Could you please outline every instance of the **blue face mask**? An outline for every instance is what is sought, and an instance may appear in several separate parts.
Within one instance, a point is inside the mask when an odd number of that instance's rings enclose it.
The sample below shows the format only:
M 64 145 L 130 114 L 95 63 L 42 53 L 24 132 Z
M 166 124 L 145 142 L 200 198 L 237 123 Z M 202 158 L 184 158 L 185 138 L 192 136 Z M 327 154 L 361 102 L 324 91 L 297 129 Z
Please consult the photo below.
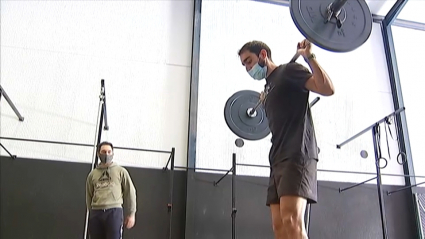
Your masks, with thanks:
M 248 71 L 249 74 L 253 79 L 257 80 L 261 80 L 265 78 L 267 73 L 267 66 L 265 66 L 261 67 L 258 62 L 252 67 L 252 69 Z

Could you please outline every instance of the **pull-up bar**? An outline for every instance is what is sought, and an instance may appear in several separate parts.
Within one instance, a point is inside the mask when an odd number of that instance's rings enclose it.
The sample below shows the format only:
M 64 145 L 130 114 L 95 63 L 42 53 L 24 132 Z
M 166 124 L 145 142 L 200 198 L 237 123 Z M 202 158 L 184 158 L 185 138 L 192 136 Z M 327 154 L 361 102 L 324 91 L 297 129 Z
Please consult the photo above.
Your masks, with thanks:
M 377 180 L 377 187 L 379 203 L 382 231 L 383 235 L 383 239 L 388 239 L 388 230 L 386 217 L 385 204 L 383 196 L 382 184 L 382 180 L 381 175 L 382 177 L 381 169 L 386 167 L 388 162 L 381 154 L 380 141 L 380 137 L 379 128 L 381 123 L 387 121 L 389 118 L 401 113 L 406 109 L 403 107 L 386 116 L 371 125 L 355 135 L 341 143 L 336 145 L 339 150 L 344 145 L 362 135 L 370 130 L 372 131 L 373 145 L 374 146 L 375 160 L 376 177 L 367 181 L 375 179 Z M 382 159 L 386 164 L 381 168 L 380 162 Z M 406 163 L 402 161 L 401 164 Z
M 407 186 L 397 190 L 391 191 L 387 191 L 387 195 L 391 195 L 391 194 L 406 190 L 411 188 L 416 187 L 420 185 L 425 184 L 425 182 L 420 182 L 422 183 L 414 184 L 416 185 Z
M 17 156 L 16 155 L 12 155 L 3 145 L 3 144 L 0 143 L 0 147 L 3 148 L 12 159 L 16 159 Z
M 334 170 L 321 169 L 317 169 L 318 172 L 323 172 L 338 173 L 355 174 L 372 175 L 376 175 L 376 173 L 367 172 L 353 171 Z M 393 174 L 383 173 L 380 175 L 384 176 L 403 177 L 407 177 L 424 178 L 425 180 L 425 176 L 410 175 L 398 174 Z M 237 163 L 237 166 L 257 167 L 268 168 L 271 166 L 263 165 L 247 164 L 241 163 Z
M 56 141 L 44 140 L 28 139 L 22 138 L 4 137 L 0 137 L 0 139 L 5 140 L 19 141 L 30 142 L 42 143 L 51 144 L 67 145 L 74 146 L 89 147 L 93 147 L 93 145 L 91 144 L 76 143 L 68 142 Z M 151 152 L 156 153 L 171 154 L 171 151 L 159 150 L 136 148 L 124 147 L 114 146 L 114 149 L 128 150 L 139 151 Z

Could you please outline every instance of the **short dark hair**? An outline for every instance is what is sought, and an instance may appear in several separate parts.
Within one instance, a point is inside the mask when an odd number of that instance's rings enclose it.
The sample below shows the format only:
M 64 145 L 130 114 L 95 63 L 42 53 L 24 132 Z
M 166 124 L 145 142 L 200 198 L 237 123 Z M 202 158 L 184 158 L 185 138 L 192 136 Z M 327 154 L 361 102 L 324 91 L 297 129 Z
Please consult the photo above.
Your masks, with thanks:
M 266 50 L 267 54 L 269 59 L 272 60 L 271 50 L 270 49 L 268 45 L 261 41 L 254 40 L 244 44 L 240 50 L 239 49 L 238 55 L 241 55 L 244 51 L 248 51 L 253 53 L 257 55 L 257 56 L 259 55 L 261 50 Z
M 112 149 L 113 150 L 114 148 L 112 143 L 107 141 L 104 141 L 100 143 L 97 147 L 97 152 L 100 153 L 100 150 L 103 145 L 109 145 Z

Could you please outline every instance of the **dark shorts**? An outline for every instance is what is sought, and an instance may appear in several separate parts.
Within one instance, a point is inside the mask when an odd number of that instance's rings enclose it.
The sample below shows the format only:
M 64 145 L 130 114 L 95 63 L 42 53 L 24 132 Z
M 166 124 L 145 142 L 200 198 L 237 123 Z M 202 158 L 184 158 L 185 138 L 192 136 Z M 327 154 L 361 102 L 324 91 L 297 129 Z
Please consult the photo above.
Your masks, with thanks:
M 268 188 L 266 205 L 270 207 L 270 204 L 279 204 L 281 196 L 299 196 L 307 199 L 308 203 L 317 203 L 317 160 L 313 159 L 289 159 L 271 167 L 269 186 Z
M 123 208 L 110 208 L 112 209 L 98 210 L 91 210 L 89 215 L 88 228 L 90 239 L 122 239 L 123 217 Z

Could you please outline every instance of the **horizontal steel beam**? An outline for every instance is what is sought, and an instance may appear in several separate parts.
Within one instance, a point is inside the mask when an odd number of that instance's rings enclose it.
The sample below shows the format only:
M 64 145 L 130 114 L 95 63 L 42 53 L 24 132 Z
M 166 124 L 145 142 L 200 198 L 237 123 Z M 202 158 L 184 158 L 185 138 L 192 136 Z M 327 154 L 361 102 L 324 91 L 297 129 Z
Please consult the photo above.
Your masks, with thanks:
M 55 141 L 45 140 L 28 139 L 22 138 L 2 137 L 0 137 L 1 140 L 9 140 L 27 142 L 41 143 L 52 144 L 56 144 L 74 146 L 89 147 L 93 147 L 93 144 L 74 143 L 68 142 Z M 124 147 L 114 146 L 114 149 L 128 150 L 139 151 L 149 152 L 160 153 L 168 154 L 172 153 L 171 151 L 157 150 L 134 148 Z

